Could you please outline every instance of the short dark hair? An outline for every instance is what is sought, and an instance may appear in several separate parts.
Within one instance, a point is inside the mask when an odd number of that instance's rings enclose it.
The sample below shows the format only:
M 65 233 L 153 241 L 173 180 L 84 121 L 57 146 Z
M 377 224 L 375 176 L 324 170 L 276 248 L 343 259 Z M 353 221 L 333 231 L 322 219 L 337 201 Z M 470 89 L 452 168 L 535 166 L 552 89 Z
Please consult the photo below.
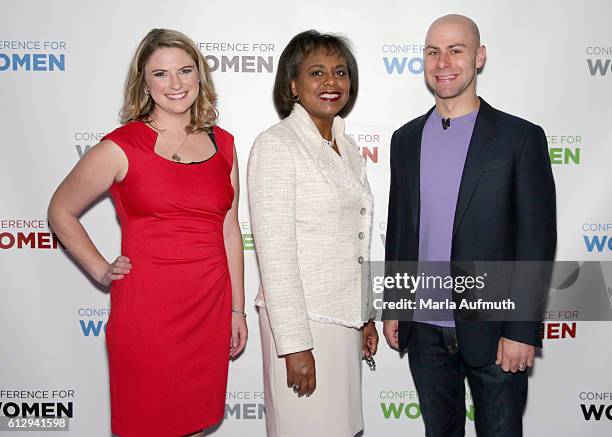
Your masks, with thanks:
M 282 52 L 278 64 L 273 93 L 274 104 L 279 116 L 283 119 L 289 116 L 295 103 L 293 99 L 291 88 L 291 82 L 297 78 L 302 61 L 311 54 L 323 50 L 326 55 L 336 55 L 346 60 L 350 84 L 349 99 L 338 115 L 344 117 L 350 113 L 356 101 L 358 90 L 358 69 L 356 60 L 351 50 L 349 41 L 343 37 L 332 34 L 322 33 L 315 30 L 308 30 L 295 35 Z

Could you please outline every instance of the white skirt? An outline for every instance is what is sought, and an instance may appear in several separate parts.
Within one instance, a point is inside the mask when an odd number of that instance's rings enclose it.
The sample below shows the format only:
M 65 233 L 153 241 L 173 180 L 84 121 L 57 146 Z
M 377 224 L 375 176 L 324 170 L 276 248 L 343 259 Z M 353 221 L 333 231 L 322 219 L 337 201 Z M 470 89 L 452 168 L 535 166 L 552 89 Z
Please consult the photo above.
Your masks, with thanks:
M 259 316 L 264 366 L 264 382 L 267 437 L 315 437 L 319 436 L 352 437 L 363 429 L 361 381 L 361 334 L 359 330 L 338 325 L 309 321 L 314 347 L 312 351 L 315 359 L 316 379 L 316 389 L 311 396 L 298 398 L 291 388 L 287 387 L 287 377 L 284 357 L 277 357 L 275 345 L 267 313 L 265 308 L 259 308 Z

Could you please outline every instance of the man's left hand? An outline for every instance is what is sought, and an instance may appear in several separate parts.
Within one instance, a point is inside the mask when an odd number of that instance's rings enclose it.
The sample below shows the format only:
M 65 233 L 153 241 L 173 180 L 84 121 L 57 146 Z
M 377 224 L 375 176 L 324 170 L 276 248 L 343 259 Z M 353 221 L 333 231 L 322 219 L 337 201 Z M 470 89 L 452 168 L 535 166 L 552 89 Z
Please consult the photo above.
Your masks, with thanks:
M 498 344 L 497 357 L 495 364 L 500 365 L 503 371 L 515 373 L 518 371 L 524 371 L 528 368 L 532 367 L 534 363 L 535 350 L 535 346 L 522 343 L 509 339 L 501 337 Z

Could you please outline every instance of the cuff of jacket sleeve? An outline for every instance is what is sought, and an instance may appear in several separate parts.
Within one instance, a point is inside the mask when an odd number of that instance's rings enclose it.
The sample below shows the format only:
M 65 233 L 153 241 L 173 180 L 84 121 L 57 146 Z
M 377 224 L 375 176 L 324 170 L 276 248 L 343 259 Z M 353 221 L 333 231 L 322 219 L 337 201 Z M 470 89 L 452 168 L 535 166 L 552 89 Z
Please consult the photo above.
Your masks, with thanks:
M 294 353 L 308 350 L 313 349 L 313 343 L 311 338 L 307 339 L 304 339 L 304 341 L 298 342 L 294 341 L 288 342 L 281 342 L 275 341 L 277 354 L 278 356 L 282 356 Z
M 532 345 L 538 347 L 542 347 L 542 342 L 540 328 L 541 330 L 541 322 L 535 321 L 524 322 L 508 321 L 503 324 L 502 337 L 525 344 Z

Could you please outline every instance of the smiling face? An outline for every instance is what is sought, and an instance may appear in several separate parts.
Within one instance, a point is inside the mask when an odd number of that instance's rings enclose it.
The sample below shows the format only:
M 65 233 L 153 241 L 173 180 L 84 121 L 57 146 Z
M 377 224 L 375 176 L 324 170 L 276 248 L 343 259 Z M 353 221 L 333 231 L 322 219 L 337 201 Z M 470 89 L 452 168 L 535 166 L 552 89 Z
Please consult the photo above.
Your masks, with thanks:
M 306 110 L 319 128 L 321 123 L 329 123 L 344 107 L 349 99 L 350 81 L 346 60 L 334 54 L 327 54 L 322 50 L 309 54 L 301 63 L 298 76 L 291 83 L 292 94 L 299 97 L 299 102 Z
M 199 88 L 199 79 L 196 61 L 184 50 L 172 47 L 165 47 L 155 50 L 145 64 L 145 83 L 155 104 L 154 112 L 162 111 L 168 114 L 181 115 L 188 112 L 198 96 Z
M 486 58 L 486 48 L 480 45 L 478 30 L 474 23 L 465 17 L 457 16 L 447 16 L 435 21 L 430 28 L 427 34 L 425 44 L 425 65 L 424 70 L 426 82 L 435 95 L 437 99 L 472 99 L 476 97 L 476 80 L 477 70 L 483 66 Z

